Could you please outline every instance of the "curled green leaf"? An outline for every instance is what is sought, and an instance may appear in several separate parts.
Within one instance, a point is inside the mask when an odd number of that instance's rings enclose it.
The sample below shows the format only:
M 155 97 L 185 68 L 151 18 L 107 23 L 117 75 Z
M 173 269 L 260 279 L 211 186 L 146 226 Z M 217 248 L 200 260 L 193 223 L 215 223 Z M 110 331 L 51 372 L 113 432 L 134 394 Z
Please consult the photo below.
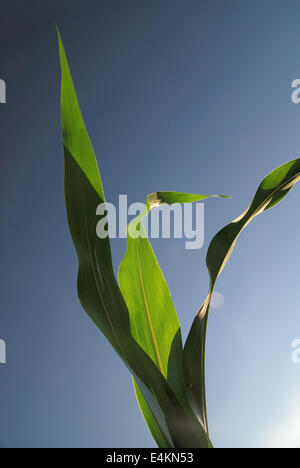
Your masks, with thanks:
M 189 399 L 195 413 L 205 429 L 208 432 L 206 405 L 205 382 L 205 351 L 207 323 L 211 300 L 214 288 L 218 277 L 226 265 L 235 247 L 239 235 L 245 228 L 256 216 L 273 207 L 280 202 L 300 179 L 300 158 L 291 161 L 279 167 L 264 178 L 257 191 L 252 202 L 246 211 L 231 223 L 222 229 L 213 239 L 208 249 L 207 258 L 207 265 L 210 276 L 210 286 L 208 295 L 204 303 L 200 309 L 194 321 L 185 346 L 183 356 L 183 364 L 185 384 Z

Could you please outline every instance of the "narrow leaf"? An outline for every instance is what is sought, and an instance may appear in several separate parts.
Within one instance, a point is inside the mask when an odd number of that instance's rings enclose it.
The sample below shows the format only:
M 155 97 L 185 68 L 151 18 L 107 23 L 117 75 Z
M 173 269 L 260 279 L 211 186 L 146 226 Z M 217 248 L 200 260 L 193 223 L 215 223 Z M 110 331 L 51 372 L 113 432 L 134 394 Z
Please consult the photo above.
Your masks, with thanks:
M 139 406 L 140 410 L 143 415 L 150 432 L 156 443 L 159 448 L 173 448 L 169 443 L 164 437 L 156 421 L 154 416 L 145 399 L 135 380 L 133 379 L 136 396 Z
M 170 446 L 185 447 L 208 447 L 210 443 L 203 429 L 198 423 L 191 410 L 186 411 L 157 367 L 136 341 L 131 334 L 129 313 L 114 274 L 109 239 L 99 239 L 96 234 L 96 226 L 99 220 L 96 211 L 99 204 L 105 202 L 103 189 L 94 153 L 84 124 L 61 38 L 59 36 L 59 43 L 62 77 L 62 93 L 61 100 L 64 154 L 65 158 L 65 194 L 69 226 L 79 261 L 78 284 L 78 293 L 82 306 L 113 346 L 129 369 L 137 382 L 160 430 Z
M 149 195 L 145 206 L 145 211 L 135 218 L 128 227 L 126 253 L 119 269 L 119 285 L 129 311 L 132 336 L 151 358 L 169 382 L 171 386 L 178 396 L 182 396 L 182 376 L 180 366 L 182 351 L 182 342 L 179 322 L 169 289 L 147 236 L 142 221 L 149 213 L 153 209 L 163 204 L 188 203 L 205 199 L 210 196 L 173 192 L 156 192 Z
M 203 305 L 197 315 L 191 328 L 185 347 L 183 357 L 183 367 L 186 387 L 192 407 L 206 430 L 208 431 L 206 408 L 205 381 L 205 346 L 208 315 L 213 291 L 218 277 L 226 265 L 235 247 L 238 237 L 245 227 L 258 215 L 274 206 L 286 196 L 291 189 L 300 178 L 300 159 L 298 158 L 287 163 L 281 166 L 268 175 L 261 183 L 249 208 L 239 217 L 230 224 L 222 229 L 213 239 L 208 249 L 207 258 L 207 265 L 210 276 L 210 286 L 209 293 Z
M 144 212 L 131 222 L 128 228 L 128 235 L 127 250 L 119 270 L 119 285 L 129 311 L 132 335 L 153 361 L 168 381 L 171 387 L 184 406 L 188 405 L 185 391 L 181 366 L 182 356 L 182 342 L 180 326 L 171 295 L 142 223 L 143 218 L 147 216 L 150 210 L 163 204 L 188 203 L 205 199 L 210 196 L 173 192 L 155 192 L 148 196 Z M 145 419 L 149 418 L 148 425 L 153 427 L 152 419 L 147 407 L 147 414 L 144 414 Z M 141 409 L 145 407 L 141 404 Z

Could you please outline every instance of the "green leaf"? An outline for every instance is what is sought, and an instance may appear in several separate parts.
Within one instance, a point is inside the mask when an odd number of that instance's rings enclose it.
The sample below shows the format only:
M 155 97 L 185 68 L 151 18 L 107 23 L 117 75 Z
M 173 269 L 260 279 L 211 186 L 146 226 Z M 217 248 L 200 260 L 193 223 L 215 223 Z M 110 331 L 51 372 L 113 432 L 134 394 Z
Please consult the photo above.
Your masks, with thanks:
M 183 364 L 185 383 L 189 398 L 191 404 L 195 413 L 203 424 L 204 428 L 208 431 L 206 408 L 205 381 L 205 346 L 208 315 L 213 291 L 218 277 L 230 258 L 236 244 L 238 237 L 243 230 L 256 216 L 273 207 L 286 196 L 291 189 L 300 178 L 300 159 L 298 158 L 287 163 L 281 166 L 268 175 L 261 183 L 251 204 L 247 210 L 239 217 L 230 224 L 222 229 L 214 238 L 209 247 L 207 255 L 207 265 L 210 276 L 210 286 L 209 293 L 203 305 L 197 315 L 194 321 L 184 349 L 183 360 Z
M 170 205 L 178 203 L 181 204 L 197 202 L 201 201 L 208 198 L 230 198 L 232 197 L 221 195 L 203 195 L 186 193 L 178 192 L 172 192 L 165 191 L 161 192 L 156 192 L 149 195 L 148 197 L 150 204 L 151 209 L 156 207 L 160 205 L 166 204 Z
M 128 237 L 127 250 L 119 270 L 119 285 L 129 311 L 132 335 L 139 344 L 147 353 L 167 379 L 168 373 L 169 359 L 172 347 L 177 359 L 177 363 L 180 362 L 182 347 L 180 331 L 180 326 L 167 284 L 161 271 L 151 246 L 148 240 L 140 217 L 138 217 L 139 223 L 134 222 L 131 224 L 141 232 L 142 237 L 134 238 L 130 236 L 130 226 L 128 230 Z
M 210 196 L 189 194 L 176 192 L 155 192 L 148 196 L 144 211 L 132 221 L 128 227 L 127 237 L 128 237 L 126 253 L 119 269 L 119 285 L 129 311 L 130 317 L 131 331 L 134 338 L 150 357 L 164 375 L 179 398 L 184 398 L 185 393 L 183 387 L 182 374 L 179 364 L 182 357 L 182 342 L 179 322 L 169 289 L 147 236 L 142 221 L 152 209 L 164 204 L 185 203 L 202 200 Z
M 182 370 L 180 364 L 182 360 L 182 342 L 180 326 L 171 295 L 164 277 L 147 236 L 142 222 L 143 218 L 147 216 L 150 210 L 163 204 L 188 203 L 205 199 L 210 196 L 171 192 L 155 192 L 148 196 L 144 212 L 137 216 L 128 227 L 128 235 L 127 250 L 119 269 L 119 285 L 126 302 L 130 315 L 131 331 L 134 338 L 154 362 L 168 381 L 171 387 L 184 406 L 188 405 L 183 379 Z M 146 420 L 150 417 L 148 410 L 144 416 Z M 148 426 L 153 426 L 153 421 L 148 421 Z M 140 404 L 142 410 L 144 405 Z
M 59 43 L 62 77 L 62 92 L 61 99 L 63 140 L 65 163 L 65 192 L 68 221 L 72 237 L 77 253 L 79 262 L 78 283 L 78 293 L 81 304 L 91 318 L 103 333 L 120 356 L 134 377 L 152 414 L 159 429 L 170 446 L 181 447 L 210 447 L 210 442 L 191 410 L 183 407 L 168 383 L 157 367 L 133 337 L 131 333 L 129 313 L 114 274 L 109 239 L 99 239 L 96 234 L 96 226 L 99 221 L 96 210 L 99 205 L 105 201 L 101 180 L 95 157 L 81 113 L 61 38 L 59 37 Z
M 150 432 L 156 443 L 159 448 L 173 448 L 169 443 L 164 437 L 156 421 L 154 416 L 145 399 L 135 380 L 133 379 L 136 396 L 139 406 L 140 410 L 143 415 Z

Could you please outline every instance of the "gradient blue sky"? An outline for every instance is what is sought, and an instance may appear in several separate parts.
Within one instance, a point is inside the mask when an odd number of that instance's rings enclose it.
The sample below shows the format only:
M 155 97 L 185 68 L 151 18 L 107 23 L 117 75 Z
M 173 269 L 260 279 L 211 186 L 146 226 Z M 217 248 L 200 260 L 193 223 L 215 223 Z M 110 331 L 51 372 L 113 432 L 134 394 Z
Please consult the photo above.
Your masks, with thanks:
M 185 337 L 208 288 L 205 254 L 209 241 L 218 230 L 245 210 L 262 177 L 280 164 L 300 155 L 300 107 L 291 102 L 291 82 L 300 76 L 300 3 L 296 0 L 105 0 L 77 0 L 44 2 L 11 0 L 0 8 L 0 77 L 7 81 L 7 104 L 0 106 L 0 142 L 1 164 L 0 180 L 1 228 L 0 337 L 7 342 L 7 366 L 0 366 L 0 447 L 154 447 L 137 407 L 128 372 L 102 336 L 82 310 L 76 296 L 76 259 L 66 223 L 63 188 L 63 168 L 59 108 L 59 69 L 55 23 L 60 26 L 83 111 L 98 159 L 108 201 L 116 202 L 119 194 L 128 194 L 129 201 L 144 201 L 147 193 L 159 190 L 172 190 L 202 193 L 225 193 L 233 196 L 233 200 L 210 200 L 206 203 L 205 248 L 199 251 L 186 251 L 182 240 L 157 240 L 153 244 L 171 290 Z M 225 305 L 211 313 L 208 333 L 207 376 L 208 408 L 212 441 L 218 447 L 300 446 L 300 367 L 291 363 L 291 342 L 300 337 L 299 240 L 299 186 L 280 205 L 254 221 L 241 236 L 236 251 L 216 287 L 225 297 Z M 112 241 L 114 263 L 117 269 L 125 249 L 125 241 Z

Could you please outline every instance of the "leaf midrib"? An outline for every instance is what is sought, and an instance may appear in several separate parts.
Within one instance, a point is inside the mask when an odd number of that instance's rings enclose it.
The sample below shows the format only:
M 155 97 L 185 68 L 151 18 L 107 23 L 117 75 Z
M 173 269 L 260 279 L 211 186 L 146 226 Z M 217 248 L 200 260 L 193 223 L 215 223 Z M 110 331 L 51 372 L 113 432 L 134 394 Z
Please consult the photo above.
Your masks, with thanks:
M 152 342 L 160 371 L 161 371 L 162 375 L 165 375 L 161 358 L 159 351 L 158 345 L 154 331 L 153 325 L 149 308 L 148 301 L 146 295 L 144 284 L 142 273 L 142 268 L 140 258 L 139 245 L 140 247 L 140 239 L 137 239 L 137 249 L 138 267 L 141 286 L 144 303 L 145 306 L 147 319 L 150 330 L 150 333 L 152 338 Z

